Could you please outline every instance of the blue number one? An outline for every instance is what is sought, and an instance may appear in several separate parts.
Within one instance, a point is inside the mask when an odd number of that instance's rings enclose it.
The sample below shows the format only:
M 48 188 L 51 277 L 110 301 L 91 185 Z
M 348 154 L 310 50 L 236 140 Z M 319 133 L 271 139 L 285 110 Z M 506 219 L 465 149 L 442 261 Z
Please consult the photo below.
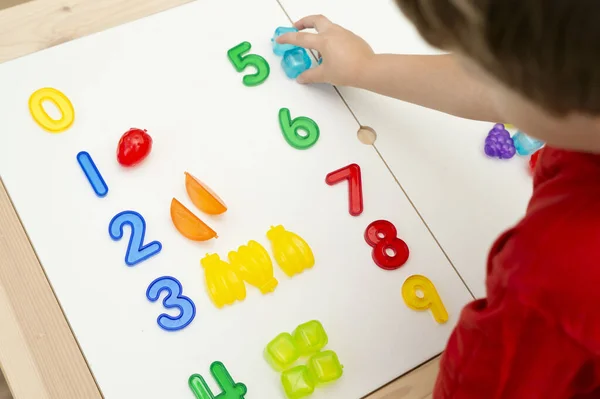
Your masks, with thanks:
M 108 188 L 103 178 L 95 164 L 89 153 L 84 151 L 82 151 L 77 154 L 77 160 L 85 175 L 97 196 L 101 198 L 106 196 L 108 192 Z
M 164 276 L 158 278 L 151 283 L 147 290 L 146 296 L 152 303 L 158 300 L 162 291 L 167 291 L 167 295 L 163 301 L 163 306 L 168 309 L 173 308 L 179 309 L 180 314 L 175 317 L 164 313 L 158 316 L 157 322 L 160 327 L 168 331 L 176 331 L 184 328 L 191 323 L 195 316 L 196 311 L 195 306 L 192 300 L 182 294 L 182 287 L 180 282 L 175 278 L 168 276 Z
M 112 239 L 116 241 L 122 239 L 124 234 L 123 227 L 128 224 L 131 228 L 131 234 L 125 258 L 125 263 L 129 266 L 133 266 L 160 252 L 162 248 L 162 244 L 158 241 L 154 241 L 144 246 L 143 244 L 146 228 L 146 224 L 144 219 L 139 213 L 132 211 L 124 211 L 114 216 L 109 225 L 109 233 Z

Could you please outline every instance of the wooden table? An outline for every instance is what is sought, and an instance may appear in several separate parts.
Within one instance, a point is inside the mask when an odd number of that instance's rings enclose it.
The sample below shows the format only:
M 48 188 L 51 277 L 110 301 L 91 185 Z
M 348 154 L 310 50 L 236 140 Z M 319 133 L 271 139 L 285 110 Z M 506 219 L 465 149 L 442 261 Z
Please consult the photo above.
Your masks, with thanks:
M 0 365 L 15 399 L 89 399 L 102 397 L 80 349 L 8 196 L 0 177 Z M 171 8 L 193 0 L 30 0 L 0 0 L 0 62 L 4 62 Z M 430 397 L 440 361 L 436 358 L 371 395 L 368 399 L 424 399 Z M 0 399 L 10 399 L 11 395 L 4 380 L 0 374 Z

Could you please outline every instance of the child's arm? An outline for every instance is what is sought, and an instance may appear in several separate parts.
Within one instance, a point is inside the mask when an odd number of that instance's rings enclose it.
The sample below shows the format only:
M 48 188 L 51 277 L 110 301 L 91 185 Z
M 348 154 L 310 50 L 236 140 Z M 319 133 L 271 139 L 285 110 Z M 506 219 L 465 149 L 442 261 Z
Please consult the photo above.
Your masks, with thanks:
M 335 85 L 357 87 L 464 118 L 494 122 L 504 122 L 493 106 L 488 88 L 467 74 L 453 55 L 395 55 L 387 54 L 375 55 L 370 46 L 362 39 L 351 32 L 333 23 L 323 16 L 309 16 L 297 22 L 294 26 L 300 30 L 315 28 L 319 34 L 304 32 L 286 34 L 279 38 L 278 42 L 291 44 L 318 51 L 324 60 L 321 65 L 306 72 L 297 79 L 302 83 L 329 83 Z

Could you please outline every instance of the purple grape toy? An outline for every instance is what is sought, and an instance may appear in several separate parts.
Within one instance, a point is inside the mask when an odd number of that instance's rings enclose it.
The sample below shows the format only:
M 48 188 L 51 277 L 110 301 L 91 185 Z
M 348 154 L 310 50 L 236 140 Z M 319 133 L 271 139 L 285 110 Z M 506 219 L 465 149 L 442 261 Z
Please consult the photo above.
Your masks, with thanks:
M 516 149 L 513 140 L 503 124 L 496 124 L 486 137 L 484 150 L 487 156 L 492 157 L 496 157 L 500 159 L 509 159 L 516 155 Z

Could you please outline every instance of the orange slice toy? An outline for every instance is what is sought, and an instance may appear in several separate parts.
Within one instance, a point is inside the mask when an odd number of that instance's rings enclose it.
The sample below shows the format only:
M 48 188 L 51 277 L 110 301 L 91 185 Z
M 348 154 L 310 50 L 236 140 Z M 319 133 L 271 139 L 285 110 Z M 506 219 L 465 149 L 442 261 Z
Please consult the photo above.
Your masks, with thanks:
M 170 212 L 173 223 L 179 232 L 185 237 L 194 241 L 206 241 L 217 237 L 216 232 L 203 222 L 175 198 L 173 198 L 171 204 Z
M 227 207 L 221 199 L 205 185 L 196 178 L 187 172 L 185 172 L 186 179 L 185 183 L 187 192 L 193 204 L 202 211 L 207 214 L 216 215 L 221 214 L 227 211 Z

